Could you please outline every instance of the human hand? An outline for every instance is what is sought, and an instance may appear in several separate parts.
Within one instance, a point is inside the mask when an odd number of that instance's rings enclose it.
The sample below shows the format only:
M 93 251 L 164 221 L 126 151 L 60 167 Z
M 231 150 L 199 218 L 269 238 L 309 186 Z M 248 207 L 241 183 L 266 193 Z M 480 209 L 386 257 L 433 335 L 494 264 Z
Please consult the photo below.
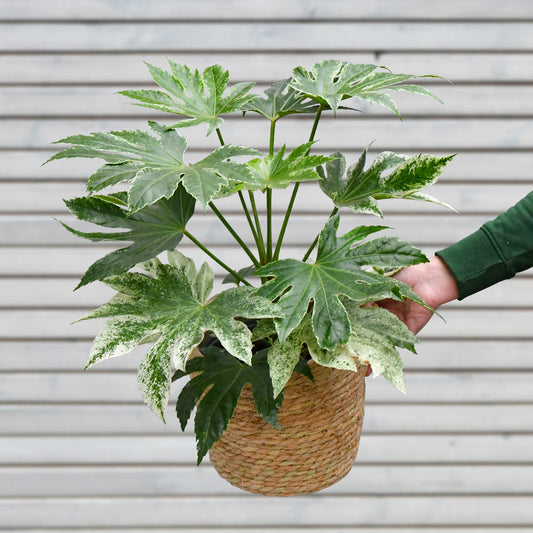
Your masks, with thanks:
M 458 291 L 455 279 L 446 264 L 437 255 L 428 262 L 406 267 L 392 277 L 407 284 L 417 293 L 428 306 L 435 310 L 441 305 L 458 298 Z M 411 300 L 399 301 L 387 299 L 375 303 L 380 307 L 392 312 L 406 325 L 413 334 L 417 334 L 427 323 L 433 315 L 432 311 Z M 373 372 L 369 364 L 366 370 L 366 377 Z
M 441 305 L 458 298 L 458 291 L 455 279 L 446 264 L 437 255 L 428 262 L 406 267 L 392 277 L 407 284 L 420 296 L 428 306 L 435 310 Z M 432 311 L 411 300 L 406 299 L 405 301 L 385 300 L 376 303 L 377 305 L 393 313 L 409 328 L 412 333 L 417 334 L 427 323 L 433 315 Z

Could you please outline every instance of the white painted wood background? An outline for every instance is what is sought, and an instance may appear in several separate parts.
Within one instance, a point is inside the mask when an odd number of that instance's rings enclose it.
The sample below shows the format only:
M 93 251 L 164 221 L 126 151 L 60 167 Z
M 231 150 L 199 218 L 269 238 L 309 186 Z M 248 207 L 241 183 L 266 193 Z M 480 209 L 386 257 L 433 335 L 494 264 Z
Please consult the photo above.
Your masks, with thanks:
M 367 3 L 356 0 L 224 0 L 0 0 L 0 530 L 32 532 L 57 531 L 135 533 L 172 531 L 204 533 L 217 531 L 358 533 L 423 531 L 430 533 L 533 531 L 533 278 L 530 271 L 442 311 L 447 323 L 436 319 L 424 330 L 418 356 L 406 355 L 408 395 L 404 398 L 381 379 L 368 381 L 368 401 L 360 452 L 352 473 L 340 483 L 314 496 L 284 499 L 247 495 L 222 482 L 208 464 L 195 468 L 193 433 L 181 434 L 171 411 L 166 427 L 143 405 L 136 387 L 135 370 L 141 351 L 83 373 L 82 369 L 98 323 L 70 324 L 110 295 L 106 288 L 96 285 L 71 293 L 82 271 L 104 251 L 72 237 L 52 219 L 69 219 L 61 200 L 79 194 L 94 162 L 68 161 L 40 166 L 56 149 L 49 143 L 67 134 L 122 128 L 140 128 L 158 113 L 133 106 L 115 93 L 122 88 L 151 86 L 143 60 L 163 66 L 165 56 L 201 68 L 217 62 L 229 69 L 234 81 L 259 80 L 260 87 L 290 74 L 292 68 L 330 57 L 383 64 L 397 71 L 438 74 L 446 79 L 430 83 L 446 105 L 404 94 L 399 100 L 403 123 L 383 110 L 364 106 L 366 114 L 321 123 L 318 134 L 323 150 L 341 149 L 353 158 L 373 139 L 372 149 L 459 153 L 433 193 L 458 208 L 459 215 L 434 206 L 384 204 L 385 220 L 401 237 L 412 240 L 429 254 L 471 232 L 529 192 L 533 183 L 533 3 L 529 0 L 375 0 Z M 299 216 L 287 239 L 291 253 L 301 254 L 311 231 L 321 227 L 330 208 L 307 183 L 297 205 Z M 266 135 L 258 119 L 243 133 L 232 119 L 224 127 L 225 138 L 265 147 Z M 209 216 L 196 223 L 200 235 L 230 257 L 227 236 Z M 301 119 L 282 122 L 280 142 L 296 143 L 310 124 Z M 198 131 L 187 132 L 198 156 L 216 140 Z M 197 261 L 204 260 L 199 252 L 185 248 Z

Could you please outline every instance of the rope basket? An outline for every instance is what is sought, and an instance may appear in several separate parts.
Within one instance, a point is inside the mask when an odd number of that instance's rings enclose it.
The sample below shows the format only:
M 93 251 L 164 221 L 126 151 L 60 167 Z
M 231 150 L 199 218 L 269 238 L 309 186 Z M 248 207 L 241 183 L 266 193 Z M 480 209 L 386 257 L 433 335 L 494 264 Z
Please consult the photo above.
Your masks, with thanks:
M 313 493 L 333 484 L 350 472 L 357 453 L 363 419 L 365 388 L 365 367 L 360 367 L 358 372 L 327 368 L 310 362 L 315 380 L 313 384 L 307 377 L 294 373 L 285 389 L 285 396 L 279 415 L 280 430 L 276 429 L 262 419 L 257 413 L 249 387 L 244 389 L 230 424 L 221 438 L 210 451 L 210 459 L 217 472 L 231 484 L 250 492 L 276 496 L 288 496 Z

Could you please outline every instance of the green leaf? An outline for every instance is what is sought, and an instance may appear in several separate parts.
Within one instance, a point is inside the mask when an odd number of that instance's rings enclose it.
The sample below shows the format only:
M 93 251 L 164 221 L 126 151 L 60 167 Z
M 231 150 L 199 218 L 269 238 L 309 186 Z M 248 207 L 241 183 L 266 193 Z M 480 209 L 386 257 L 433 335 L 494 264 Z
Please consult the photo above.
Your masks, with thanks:
M 302 67 L 294 68 L 292 80 L 289 85 L 306 96 L 332 109 L 335 115 L 341 101 L 347 98 L 355 97 L 381 105 L 390 109 L 399 116 L 398 110 L 390 95 L 382 91 L 389 90 L 398 91 L 403 90 L 415 94 L 430 96 L 438 100 L 430 91 L 417 85 L 404 83 L 408 80 L 417 76 L 409 74 L 396 74 L 386 71 L 376 71 L 380 67 L 370 64 L 357 64 L 331 60 L 327 60 L 314 64 L 310 71 Z
M 264 91 L 266 98 L 256 96 L 245 106 L 245 110 L 255 112 L 274 122 L 285 115 L 300 113 L 312 113 L 316 111 L 317 107 L 316 103 L 308 99 L 301 93 L 289 86 L 290 77 L 289 79 L 278 81 Z
M 138 101 L 138 105 L 192 118 L 183 120 L 172 127 L 183 127 L 206 123 L 208 135 L 221 126 L 224 121 L 219 115 L 227 114 L 245 109 L 246 104 L 252 100 L 253 96 L 250 92 L 255 83 L 239 83 L 234 85 L 226 92 L 230 74 L 217 64 L 206 68 L 202 74 L 197 70 L 193 71 L 184 65 L 168 60 L 170 72 L 147 63 L 149 70 L 155 82 L 167 92 L 148 90 L 127 90 L 119 93 Z
M 171 198 L 160 200 L 153 205 L 133 213 L 117 205 L 118 195 L 81 197 L 65 201 L 70 212 L 79 219 L 110 228 L 119 228 L 130 231 L 102 233 L 87 233 L 76 230 L 65 224 L 62 225 L 75 235 L 95 241 L 132 241 L 131 245 L 111 252 L 91 265 L 80 281 L 78 288 L 94 281 L 125 272 L 137 264 L 152 259 L 163 251 L 174 249 L 181 241 L 186 224 L 194 212 L 194 199 L 180 186 Z
M 238 270 L 237 273 L 240 277 L 245 279 L 251 277 L 255 275 L 256 269 L 255 265 L 249 265 L 251 266 L 244 267 Z M 229 272 L 223 279 L 222 283 L 225 284 L 232 283 L 239 284 L 241 280 Z
M 141 273 L 128 273 L 107 278 L 103 282 L 119 292 L 120 296 L 114 298 L 83 318 L 118 317 L 135 317 L 149 324 L 164 336 L 168 335 L 175 339 L 173 347 L 174 360 L 176 368 L 183 368 L 188 357 L 201 341 L 206 331 L 212 331 L 231 354 L 247 363 L 251 362 L 252 352 L 251 333 L 244 323 L 235 318 L 257 318 L 282 316 L 279 307 L 268 300 L 260 297 L 252 296 L 253 288 L 242 286 L 223 291 L 208 301 L 198 299 L 198 295 L 205 296 L 205 287 L 211 286 L 213 273 L 203 266 L 195 277 L 195 282 L 191 287 L 191 282 L 184 270 L 168 265 L 161 264 L 157 268 L 157 276 L 154 278 Z
M 209 331 L 214 333 L 224 348 L 233 356 L 249 364 L 252 360 L 251 332 L 241 319 L 280 316 L 279 307 L 268 300 L 253 295 L 253 290 L 248 287 L 238 287 L 225 291 L 206 301 L 208 288 L 212 287 L 213 273 L 205 265 L 195 274 L 193 286 L 184 269 L 160 263 L 156 269 L 155 277 L 139 273 L 128 273 L 107 278 L 104 282 L 119 293 L 108 302 L 81 319 L 110 318 L 92 345 L 87 368 L 107 358 L 123 355 L 154 335 L 157 343 L 150 349 L 139 370 L 139 385 L 145 401 L 159 416 L 163 417 L 170 386 L 170 366 L 172 359 L 176 368 L 183 370 L 190 355 L 203 339 L 205 332 Z
M 358 371 L 358 365 L 357 360 L 351 352 L 341 345 L 331 351 L 321 349 L 313 332 L 311 315 L 306 314 L 300 323 L 291 333 L 283 343 L 275 341 L 270 349 L 268 356 L 269 367 L 275 395 L 282 391 L 292 374 L 301 362 L 304 345 L 312 359 L 319 365 L 343 370 Z
M 252 175 L 245 187 L 251 190 L 271 188 L 285 188 L 293 182 L 298 182 L 312 180 L 318 180 L 320 177 L 316 170 L 317 167 L 332 160 L 334 158 L 318 155 L 308 155 L 313 142 L 309 142 L 302 145 L 291 151 L 289 155 L 284 159 L 286 148 L 285 144 L 274 156 L 266 156 L 261 159 L 254 159 L 248 163 L 252 170 Z
M 280 394 L 289 380 L 296 366 L 300 360 L 303 342 L 300 336 L 293 333 L 282 343 L 278 340 L 275 341 L 268 351 L 268 364 L 274 392 L 274 396 Z
M 332 60 L 327 60 L 314 64 L 310 71 L 302 67 L 298 67 L 294 69 L 292 79 L 289 85 L 293 88 L 323 105 L 330 107 L 335 114 L 341 101 L 348 96 L 352 96 L 353 86 L 375 70 L 377 66 L 369 64 L 355 64 Z
M 338 152 L 331 155 L 338 159 L 325 164 L 325 169 L 319 168 L 320 179 L 319 183 L 322 189 L 334 202 L 337 207 L 349 207 L 356 213 L 370 213 L 383 216 L 377 204 L 377 200 L 388 199 L 407 199 L 428 201 L 443 204 L 430 196 L 419 194 L 420 190 L 436 182 L 446 165 L 452 160 L 454 156 L 439 157 L 421 154 L 410 157 L 390 152 L 383 152 L 375 159 L 367 170 L 364 169 L 367 155 L 367 149 L 365 149 L 356 163 L 348 168 L 345 180 L 344 175 L 346 166 L 344 157 Z
M 226 145 L 217 149 L 203 159 L 191 164 L 185 164 L 184 153 L 187 147 L 187 141 L 173 129 L 151 121 L 150 126 L 157 137 L 149 133 L 136 130 L 128 130 L 67 137 L 57 142 L 67 143 L 75 146 L 57 153 L 49 160 L 74 157 L 102 158 L 109 163 L 100 168 L 88 179 L 88 192 L 96 192 L 125 180 L 131 183 L 128 199 L 131 210 L 136 211 L 153 204 L 162 198 L 171 198 L 181 182 L 189 194 L 205 206 L 217 195 L 222 188 L 240 181 L 248 181 L 251 175 L 251 171 L 247 164 L 229 160 L 233 157 L 261 155 L 259 151 L 246 147 Z
M 252 332 L 252 341 L 256 341 L 265 339 L 269 337 L 276 337 L 276 328 L 274 322 L 271 318 L 266 318 L 258 321 Z
M 277 416 L 282 400 L 282 395 L 274 396 L 266 356 L 266 350 L 255 353 L 250 366 L 241 363 L 222 348 L 213 346 L 202 348 L 203 356 L 188 361 L 185 374 L 196 374 L 184 387 L 178 398 L 176 409 L 183 430 L 193 410 L 197 406 L 195 421 L 195 431 L 197 442 L 198 464 L 217 440 L 221 437 L 233 415 L 243 388 L 250 383 L 255 405 L 259 414 L 269 423 L 279 429 Z
M 351 324 L 351 335 L 344 348 L 348 350 L 362 362 L 371 363 L 373 373 L 376 377 L 381 374 L 395 387 L 402 392 L 406 393 L 405 380 L 402 369 L 403 365 L 396 347 L 406 348 L 416 354 L 414 345 L 419 341 L 396 316 L 386 310 L 376 307 L 358 307 L 349 302 L 346 306 Z
M 161 336 L 150 349 L 140 364 L 138 372 L 137 383 L 144 400 L 153 412 L 159 415 L 164 422 L 165 420 L 164 414 L 170 397 L 171 369 L 171 361 L 168 355 L 171 351 L 174 340 L 171 337 Z
M 258 289 L 257 294 L 272 300 L 279 298 L 278 302 L 284 313 L 284 317 L 275 319 L 279 339 L 282 344 L 301 321 L 312 302 L 312 318 L 313 330 L 321 349 L 333 350 L 340 344 L 346 343 L 350 335 L 350 322 L 340 297 L 345 296 L 361 305 L 366 303 L 388 298 L 399 300 L 406 298 L 421 302 L 420 298 L 406 285 L 386 276 L 363 270 L 361 266 L 363 256 L 358 254 L 358 247 L 351 248 L 372 233 L 384 228 L 373 226 L 357 228 L 340 237 L 336 236 L 339 220 L 339 215 L 331 217 L 320 234 L 316 261 L 312 264 L 292 259 L 279 260 L 264 266 L 257 271 L 260 276 L 270 276 L 274 278 Z M 395 254 L 390 248 L 387 253 L 390 262 L 402 267 L 404 262 L 413 265 L 413 255 Z
M 353 250 L 353 259 L 360 267 L 369 266 L 387 269 L 395 269 L 428 261 L 427 257 L 418 249 L 406 242 L 390 236 L 383 236 L 363 243 Z

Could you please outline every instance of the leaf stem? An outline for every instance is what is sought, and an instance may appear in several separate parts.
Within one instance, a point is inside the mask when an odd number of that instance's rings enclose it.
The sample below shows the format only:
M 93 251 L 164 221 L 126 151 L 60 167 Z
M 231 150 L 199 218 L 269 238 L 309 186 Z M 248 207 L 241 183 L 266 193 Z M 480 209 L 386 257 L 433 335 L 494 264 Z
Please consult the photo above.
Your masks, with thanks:
M 199 241 L 187 230 L 182 230 L 183 234 L 197 246 L 212 259 L 217 263 L 236 279 L 241 282 L 247 285 L 251 286 L 251 284 L 235 271 L 228 266 L 226 264 L 210 251 Z
M 244 213 L 250 228 L 257 247 L 260 260 L 258 263 L 257 261 L 247 246 L 243 242 L 238 240 L 237 234 L 232 232 L 233 230 L 230 225 L 226 223 L 224 217 L 223 218 L 219 211 L 217 215 L 218 216 L 228 230 L 229 230 L 239 243 L 243 249 L 252 260 L 253 264 L 257 267 L 265 263 L 265 252 L 262 235 L 256 229 L 252 221 L 250 213 L 241 190 L 237 192 L 239 196 Z M 216 132 L 221 145 L 224 146 L 225 144 L 220 128 L 216 128 Z M 258 219 L 256 216 L 256 224 L 258 224 Z M 215 213 L 218 212 L 214 209 Z M 258 227 L 260 231 L 259 225 Z
M 266 195 L 267 221 L 267 262 L 271 262 L 273 255 L 272 232 L 272 189 L 267 186 Z M 269 155 L 271 158 L 274 154 L 274 144 L 275 134 L 276 120 L 271 120 L 270 134 L 269 145 Z
M 263 243 L 260 239 L 255 227 L 252 219 L 242 191 L 238 191 L 238 193 L 244 213 L 247 219 L 250 228 L 252 232 L 253 237 L 256 244 L 261 264 L 266 264 L 266 259 L 265 252 Z
M 307 251 L 302 260 L 304 262 L 306 262 L 313 250 L 317 244 L 319 239 L 319 235 L 317 235 L 314 240 L 309 247 Z M 332 211 L 328 218 L 328 220 L 334 216 L 338 211 L 338 207 L 335 207 Z
M 213 202 L 209 202 L 209 206 L 222 223 L 249 257 L 257 268 L 261 265 L 253 254 L 246 244 L 233 228 L 220 211 L 216 207 Z
M 275 260 L 279 259 L 279 255 L 281 250 L 282 243 L 291 214 L 300 185 L 300 182 L 295 184 L 286 212 L 282 225 L 273 258 Z M 313 141 L 317 130 L 318 124 L 323 110 L 323 106 L 324 105 L 320 104 L 317 111 L 311 132 L 309 139 L 309 143 Z
M 264 264 L 266 264 L 266 258 L 267 256 L 264 244 L 264 239 L 262 233 L 261 226 L 258 213 L 257 208 L 255 201 L 255 198 L 252 191 L 248 191 L 249 195 L 250 202 L 252 207 L 252 211 L 254 216 L 255 224 L 257 231 L 260 248 L 258 244 L 259 255 L 263 257 Z
M 225 144 L 225 143 L 222 136 L 220 128 L 216 128 L 216 132 L 220 143 L 223 147 Z

